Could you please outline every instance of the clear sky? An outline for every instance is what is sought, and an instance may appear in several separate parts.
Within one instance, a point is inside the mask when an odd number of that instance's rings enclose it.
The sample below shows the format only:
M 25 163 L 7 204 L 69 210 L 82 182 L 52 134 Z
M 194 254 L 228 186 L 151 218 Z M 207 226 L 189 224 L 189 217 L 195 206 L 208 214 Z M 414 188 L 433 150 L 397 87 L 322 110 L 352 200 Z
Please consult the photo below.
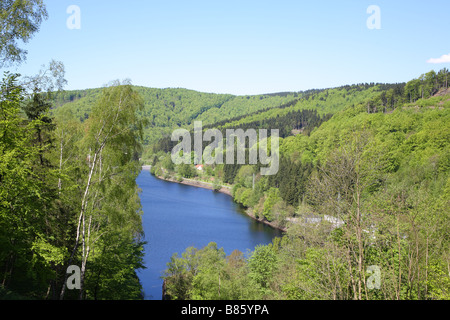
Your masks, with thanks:
M 36 74 L 42 65 L 53 59 L 63 62 L 66 68 L 67 89 L 80 89 L 100 87 L 112 80 L 130 78 L 133 84 L 158 88 L 186 88 L 204 92 L 227 93 L 243 95 L 333 87 L 364 82 L 384 82 L 391 83 L 407 81 L 433 69 L 437 71 L 445 67 L 450 68 L 449 14 L 450 4 L 448 0 L 409 1 L 401 0 L 293 1 L 239 0 L 182 0 L 178 1 L 128 0 L 44 0 L 50 17 L 43 23 L 40 30 L 25 47 L 29 51 L 26 62 L 15 71 L 28 75 Z M 80 7 L 80 29 L 69 29 L 66 22 L 71 16 L 66 10 L 71 4 Z M 372 4 L 380 9 L 379 19 L 367 10 Z M 367 20 L 371 26 L 380 21 L 381 29 L 368 28 Z

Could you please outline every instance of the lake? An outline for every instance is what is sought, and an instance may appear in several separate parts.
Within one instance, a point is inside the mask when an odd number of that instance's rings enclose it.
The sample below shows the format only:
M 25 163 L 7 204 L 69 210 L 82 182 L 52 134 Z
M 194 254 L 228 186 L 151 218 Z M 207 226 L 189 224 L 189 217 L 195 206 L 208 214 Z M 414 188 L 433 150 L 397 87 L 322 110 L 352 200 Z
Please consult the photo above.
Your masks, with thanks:
M 258 245 L 270 243 L 274 237 L 281 236 L 281 232 L 257 221 L 246 215 L 244 209 L 233 201 L 230 196 L 210 190 L 164 181 L 156 178 L 147 170 L 143 170 L 137 179 L 137 183 L 142 190 L 140 197 L 143 210 L 143 226 L 146 240 L 144 263 L 147 268 L 143 270 L 138 270 L 138 275 L 143 287 L 146 300 L 162 300 L 162 282 L 161 276 L 173 253 L 177 252 L 180 256 L 188 247 L 193 246 L 200 249 L 212 242 L 216 242 L 219 248 L 223 248 L 228 256 L 235 248 L 246 254 Z

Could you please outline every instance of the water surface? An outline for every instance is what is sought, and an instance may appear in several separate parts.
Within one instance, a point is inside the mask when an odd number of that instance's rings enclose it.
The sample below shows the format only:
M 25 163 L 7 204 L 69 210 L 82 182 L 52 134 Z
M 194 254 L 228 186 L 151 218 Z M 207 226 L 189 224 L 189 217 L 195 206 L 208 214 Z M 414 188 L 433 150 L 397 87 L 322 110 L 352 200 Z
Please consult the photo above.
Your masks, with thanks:
M 143 170 L 136 180 L 142 192 L 140 196 L 144 212 L 143 219 L 143 225 L 146 241 L 144 263 L 147 269 L 137 271 L 144 290 L 146 300 L 160 300 L 162 296 L 162 282 L 161 277 L 172 254 L 176 252 L 180 255 L 187 248 L 191 246 L 202 248 L 212 242 L 216 242 L 219 248 L 223 248 L 228 256 L 235 248 L 246 253 L 259 244 L 269 244 L 275 236 L 280 236 L 280 232 L 247 216 L 242 207 L 232 201 L 230 196 L 210 190 L 160 180 L 151 175 L 149 171 Z

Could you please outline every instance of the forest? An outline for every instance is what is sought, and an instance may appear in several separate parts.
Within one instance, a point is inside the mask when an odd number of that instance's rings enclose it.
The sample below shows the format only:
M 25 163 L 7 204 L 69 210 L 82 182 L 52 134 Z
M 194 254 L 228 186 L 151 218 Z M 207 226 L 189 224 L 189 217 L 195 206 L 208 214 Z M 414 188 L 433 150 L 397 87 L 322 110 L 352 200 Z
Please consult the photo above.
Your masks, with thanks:
M 28 299 L 139 299 L 141 295 L 141 286 L 134 270 L 142 267 L 143 245 L 139 192 L 135 180 L 141 169 L 137 159 L 141 148 L 142 124 L 137 117 L 137 109 L 142 107 L 142 101 L 131 86 L 119 84 L 103 89 L 99 102 L 93 106 L 88 120 L 82 123 L 68 111 L 54 117 L 49 116 L 50 105 L 44 94 L 35 91 L 30 98 L 18 83 L 17 75 L 7 73 L 1 83 L 0 136 L 0 183 L 1 187 L 0 200 L 1 296 L 5 298 Z M 65 290 L 67 278 L 66 268 L 71 265 L 81 265 L 81 280 L 79 292 Z M 120 103 L 125 96 L 127 102 Z
M 2 72 L 0 83 L 0 300 L 47 300 L 142 299 L 142 287 L 135 271 L 143 266 L 143 249 L 142 212 L 136 178 L 142 168 L 137 158 L 142 152 L 143 129 L 147 122 L 139 116 L 144 106 L 142 98 L 129 83 L 116 81 L 95 92 L 96 99 L 90 104 L 89 113 L 80 118 L 77 110 L 64 109 L 54 113 L 66 82 L 64 65 L 54 59 L 34 76 L 25 76 L 2 69 L 25 63 L 27 52 L 18 45 L 27 41 L 39 30 L 40 24 L 49 16 L 43 1 L 2 1 L 0 5 L 1 31 L 0 67 Z M 77 290 L 67 290 L 70 266 L 78 266 L 80 274 Z M 81 99 L 81 93 L 67 95 L 67 100 Z
M 173 88 L 159 89 L 134 86 L 134 90 L 139 93 L 144 101 L 144 108 L 137 113 L 150 123 L 144 129 L 143 143 L 145 148 L 143 156 L 147 158 L 153 144 L 165 136 L 169 136 L 175 128 L 192 128 L 194 121 L 201 121 L 206 125 L 215 123 L 219 121 L 226 121 L 231 117 L 243 116 L 261 110 L 265 110 L 282 106 L 296 100 L 300 93 L 289 93 L 252 96 L 236 96 L 228 94 L 221 94 L 205 93 L 179 88 Z M 56 92 L 52 99 L 53 105 L 52 112 L 58 113 L 68 109 L 81 121 L 87 119 L 93 105 L 99 98 L 102 89 L 81 90 Z
M 245 207 L 249 215 L 286 231 L 283 237 L 266 246 L 260 246 L 248 255 L 237 251 L 228 256 L 214 242 L 203 248 L 188 247 L 181 255 L 174 254 L 167 266 L 165 278 L 167 299 L 189 299 L 350 300 L 446 300 L 450 298 L 449 255 L 450 148 L 450 95 L 447 82 L 448 70 L 444 69 L 437 73 L 432 72 L 418 79 L 429 79 L 420 83 L 416 78 L 405 84 L 384 85 L 380 90 L 344 107 L 318 123 L 316 112 L 278 114 L 259 122 L 254 120 L 257 115 L 239 118 L 235 123 L 242 123 L 242 128 L 259 128 L 270 123 L 285 124 L 288 132 L 280 141 L 280 170 L 274 176 L 260 176 L 257 165 L 228 164 L 207 166 L 203 172 L 191 169 L 189 165 L 172 166 L 162 150 L 153 159 L 153 173 L 162 178 L 175 175 L 179 180 L 187 177 L 207 181 L 214 180 L 216 191 L 223 185 L 231 185 L 233 200 Z M 336 100 L 332 94 L 322 100 L 322 110 L 330 110 Z M 298 133 L 299 123 L 310 125 L 310 129 Z M 314 101 L 321 92 L 308 99 Z M 412 91 L 412 84 L 421 84 Z

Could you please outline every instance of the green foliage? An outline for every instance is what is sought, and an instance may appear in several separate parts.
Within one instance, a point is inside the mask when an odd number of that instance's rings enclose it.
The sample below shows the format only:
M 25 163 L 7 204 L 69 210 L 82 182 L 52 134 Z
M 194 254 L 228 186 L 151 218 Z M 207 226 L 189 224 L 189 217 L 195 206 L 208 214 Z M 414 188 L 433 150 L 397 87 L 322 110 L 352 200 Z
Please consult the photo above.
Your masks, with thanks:
M 254 171 L 252 166 L 248 165 L 245 165 L 240 168 L 235 178 L 235 182 L 240 184 L 246 187 L 247 188 L 252 188 L 253 176 Z
M 165 156 L 161 163 L 162 167 L 168 170 L 169 171 L 174 171 L 175 167 L 175 166 L 172 160 L 170 155 L 169 154 Z
M 269 284 L 276 269 L 277 265 L 277 256 L 274 249 L 271 244 L 264 246 L 260 245 L 255 248 L 251 255 L 249 259 L 248 265 L 250 272 L 249 277 L 256 283 L 257 287 L 261 290 L 263 295 L 268 294 Z
M 140 150 L 143 123 L 135 116 L 140 104 L 139 96 L 135 95 L 130 86 L 112 86 L 104 90 L 88 121 L 80 123 L 70 110 L 62 110 L 53 118 L 49 112 L 50 103 L 44 96 L 34 92 L 30 100 L 25 100 L 23 90 L 17 83 L 17 75 L 6 74 L 1 86 L 0 111 L 0 252 L 1 280 L 7 297 L 18 296 L 29 299 L 59 299 L 65 285 L 66 269 L 69 264 L 82 265 L 83 286 L 81 294 L 68 293 L 62 298 L 113 299 L 142 299 L 141 286 L 135 270 L 143 267 L 142 263 L 143 249 L 141 240 L 142 232 L 141 210 L 136 178 L 140 170 L 136 155 Z M 127 97 L 126 103 L 119 103 L 123 97 Z
M 42 0 L 30 0 L 26 1 L 18 0 L 5 0 L 0 3 L 0 34 L 2 35 L 0 38 L 0 67 L 7 66 L 17 63 L 23 62 L 26 58 L 27 51 L 18 47 L 18 42 L 22 42 L 27 43 L 34 35 L 38 31 L 43 20 L 48 18 L 47 10 Z
M 50 184 L 54 179 L 54 172 L 43 160 L 50 147 L 36 140 L 52 133 L 43 127 L 41 118 L 27 120 L 22 117 L 20 107 L 24 97 L 23 89 L 17 85 L 17 75 L 6 74 L 1 85 L 0 112 L 0 243 L 1 249 L 0 260 L 2 281 L 12 288 L 20 293 L 28 293 L 33 294 L 43 288 L 50 275 L 48 268 L 50 262 L 60 261 L 60 250 L 57 257 L 51 257 L 55 249 L 49 241 L 42 241 L 41 236 L 46 233 L 46 221 L 45 212 L 51 209 L 56 196 Z M 38 285 L 31 290 L 26 290 L 27 275 L 33 277 Z M 31 260 L 34 264 L 32 268 L 29 264 Z
M 225 254 L 223 249 L 218 249 L 216 243 L 210 243 L 209 245 L 198 252 L 198 264 L 196 272 L 192 280 L 192 288 L 190 291 L 190 295 L 193 300 L 216 300 L 220 299 L 221 295 L 229 295 L 228 288 L 224 284 L 228 279 L 228 275 L 224 272 L 225 264 Z
M 102 242 L 98 244 L 98 253 L 92 257 L 92 263 L 86 281 L 86 287 L 87 295 L 93 299 L 118 300 L 139 300 L 143 298 L 141 286 L 135 270 L 146 268 L 143 264 L 143 243 L 135 241 L 130 235 L 122 231 L 111 233 L 110 236 L 104 238 Z
M 406 84 L 369 86 L 350 93 L 356 87 L 348 87 L 341 98 L 353 101 L 336 110 L 331 118 L 307 134 L 292 135 L 281 140 L 280 169 L 278 175 L 267 177 L 256 176 L 254 188 L 251 174 L 258 171 L 258 166 L 219 165 L 229 182 L 233 182 L 232 194 L 235 201 L 251 209 L 256 216 L 284 226 L 282 221 L 292 217 L 282 239 L 269 246 L 258 246 L 243 263 L 247 267 L 248 297 L 275 299 L 365 299 L 373 300 L 400 299 L 448 299 L 448 235 L 449 229 L 448 208 L 450 204 L 450 131 L 449 96 L 445 92 L 445 70 L 437 74 L 429 73 Z M 217 274 L 205 267 L 205 273 L 196 284 L 202 297 L 216 297 L 217 289 Z M 294 104 L 284 108 L 267 110 L 234 120 L 229 126 L 256 124 L 258 117 L 268 118 L 270 114 L 289 114 Z M 314 92 L 299 100 L 298 104 L 338 99 L 342 89 Z M 369 266 L 377 266 L 380 270 L 380 287 L 374 289 L 368 285 L 370 276 Z M 312 215 L 322 223 L 307 223 L 305 218 Z
M 216 191 L 216 192 L 221 190 L 222 189 L 222 185 L 219 179 L 215 179 L 213 183 L 213 190 Z
M 233 193 L 233 197 L 235 201 L 241 204 L 245 207 L 251 207 L 252 205 L 251 200 L 252 202 L 252 197 L 253 191 L 251 188 L 239 187 Z
M 196 255 L 198 249 L 189 246 L 180 258 L 177 253 L 173 254 L 170 260 L 167 264 L 167 269 L 165 272 L 164 277 L 166 288 L 165 294 L 171 299 L 176 300 L 185 300 L 190 298 L 189 293 L 192 287 L 192 281 L 198 265 Z
M 450 277 L 448 274 L 448 266 L 445 266 L 442 260 L 440 261 L 433 261 L 428 265 L 430 277 L 427 282 L 427 286 L 429 289 L 429 295 L 432 299 L 441 300 L 450 300 Z
M 192 129 L 194 121 L 203 121 L 204 125 L 210 124 L 236 116 L 240 116 L 264 109 L 274 108 L 293 100 L 297 97 L 296 93 L 281 95 L 263 95 L 247 97 L 219 94 L 203 93 L 185 89 L 158 89 L 142 87 L 134 87 L 135 91 L 144 99 L 144 109 L 138 113 L 143 118 L 148 119 L 148 124 L 145 128 L 143 143 L 148 146 L 152 146 L 165 136 L 170 138 L 172 131 L 177 128 Z M 57 108 L 53 111 L 57 113 L 65 109 L 69 109 L 82 121 L 88 119 L 93 105 L 97 102 L 101 94 L 101 89 L 90 89 L 86 90 L 80 90 L 60 92 L 56 93 L 53 100 Z M 167 146 L 159 144 L 155 149 L 169 151 Z M 164 143 L 169 142 L 164 139 Z
M 263 215 L 269 222 L 274 220 L 274 218 L 275 218 L 273 209 L 276 203 L 280 200 L 279 189 L 271 187 L 268 193 L 266 200 L 265 198 L 262 215 L 263 213 Z
M 255 284 L 251 277 L 247 268 L 247 263 L 242 253 L 234 250 L 230 256 L 226 256 L 222 248 L 219 249 L 215 243 L 209 243 L 206 247 L 199 249 L 192 247 L 187 248 L 180 257 L 175 253 L 168 264 L 164 274 L 164 279 L 166 291 L 166 298 L 174 300 L 228 300 L 255 299 L 260 297 L 259 289 Z
M 178 174 L 182 176 L 180 177 L 187 178 L 192 178 L 196 176 L 196 170 L 192 165 L 188 164 L 182 164 L 178 166 Z

